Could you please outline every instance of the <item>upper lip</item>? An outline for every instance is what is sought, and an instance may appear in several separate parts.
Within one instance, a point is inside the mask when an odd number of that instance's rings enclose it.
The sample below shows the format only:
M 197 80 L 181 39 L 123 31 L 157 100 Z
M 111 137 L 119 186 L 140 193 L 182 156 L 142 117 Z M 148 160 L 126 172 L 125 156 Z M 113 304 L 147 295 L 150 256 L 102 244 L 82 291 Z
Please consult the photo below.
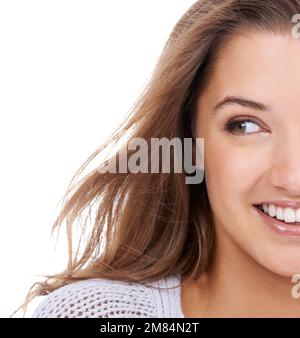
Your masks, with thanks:
M 288 208 L 299 209 L 300 207 L 300 201 L 296 202 L 297 201 L 281 200 L 268 200 L 254 205 L 256 205 L 256 206 L 264 204 L 268 205 L 272 204 L 278 207 L 284 208 Z

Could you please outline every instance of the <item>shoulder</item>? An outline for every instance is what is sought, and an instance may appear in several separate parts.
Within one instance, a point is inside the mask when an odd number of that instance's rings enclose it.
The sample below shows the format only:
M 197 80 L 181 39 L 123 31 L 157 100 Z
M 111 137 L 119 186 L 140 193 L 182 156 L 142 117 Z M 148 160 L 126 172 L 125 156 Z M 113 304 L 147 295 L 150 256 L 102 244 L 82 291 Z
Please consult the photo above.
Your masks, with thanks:
M 45 297 L 45 298 L 34 311 L 32 317 L 37 318 L 105 318 L 114 317 L 118 318 L 143 317 L 158 317 L 163 300 L 160 296 L 160 290 L 149 286 L 161 287 L 166 285 L 167 280 L 175 281 L 173 276 L 167 279 L 163 279 L 144 285 L 137 283 L 98 278 L 78 281 L 69 284 L 57 289 Z

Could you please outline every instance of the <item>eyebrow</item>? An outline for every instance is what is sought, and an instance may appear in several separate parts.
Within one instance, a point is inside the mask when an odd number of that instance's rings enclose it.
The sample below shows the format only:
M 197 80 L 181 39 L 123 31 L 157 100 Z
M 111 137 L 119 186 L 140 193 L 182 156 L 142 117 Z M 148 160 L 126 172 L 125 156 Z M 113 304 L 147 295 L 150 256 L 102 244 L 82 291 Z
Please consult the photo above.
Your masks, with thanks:
M 270 110 L 268 106 L 262 103 L 251 100 L 245 98 L 234 96 L 226 96 L 223 100 L 216 105 L 213 110 L 213 114 L 215 114 L 220 110 L 226 106 L 231 105 L 240 105 L 240 106 L 248 108 L 257 110 L 264 111 Z

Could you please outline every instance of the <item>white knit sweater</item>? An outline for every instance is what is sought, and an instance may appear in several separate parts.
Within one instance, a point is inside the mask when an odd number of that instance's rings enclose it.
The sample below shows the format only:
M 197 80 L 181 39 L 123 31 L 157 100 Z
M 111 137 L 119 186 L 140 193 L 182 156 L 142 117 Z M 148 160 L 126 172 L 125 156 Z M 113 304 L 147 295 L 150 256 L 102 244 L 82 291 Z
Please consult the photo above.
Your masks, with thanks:
M 180 294 L 181 290 L 180 284 L 181 280 L 180 275 L 173 275 L 148 284 L 161 288 L 157 289 L 135 283 L 131 283 L 122 281 L 115 281 L 101 278 L 97 278 L 74 282 L 55 290 L 51 293 L 40 303 L 32 314 L 32 318 L 135 318 L 184 318 L 181 306 Z M 176 287 L 172 289 L 164 289 L 164 288 Z

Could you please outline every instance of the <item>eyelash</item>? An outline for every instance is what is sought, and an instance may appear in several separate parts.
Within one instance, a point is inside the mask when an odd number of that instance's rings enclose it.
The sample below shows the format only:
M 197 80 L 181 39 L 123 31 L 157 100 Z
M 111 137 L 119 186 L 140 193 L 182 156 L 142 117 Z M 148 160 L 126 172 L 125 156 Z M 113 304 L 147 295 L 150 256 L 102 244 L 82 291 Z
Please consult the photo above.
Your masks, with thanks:
M 259 126 L 258 122 L 253 119 L 249 118 L 241 118 L 239 119 L 232 119 L 228 121 L 225 122 L 224 127 L 225 131 L 235 135 L 241 136 L 248 135 L 252 135 L 257 133 L 258 132 L 243 133 L 233 132 L 234 128 L 235 127 L 240 123 L 248 122 L 253 123 Z

